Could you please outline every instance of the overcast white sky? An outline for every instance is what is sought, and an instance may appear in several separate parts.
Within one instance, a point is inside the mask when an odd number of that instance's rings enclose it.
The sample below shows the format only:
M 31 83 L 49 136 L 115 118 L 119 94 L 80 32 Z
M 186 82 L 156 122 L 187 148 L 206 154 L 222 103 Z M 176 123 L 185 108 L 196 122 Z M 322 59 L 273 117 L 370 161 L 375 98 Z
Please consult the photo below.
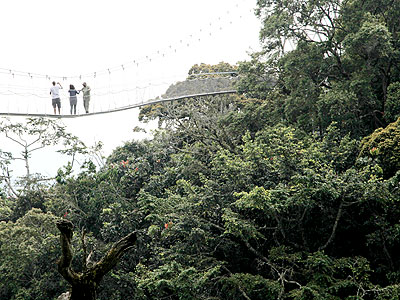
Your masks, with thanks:
M 74 0 L 64 1 L 36 0 L 0 1 L 0 24 L 2 40 L 0 57 L 0 102 L 4 104 L 13 98 L 1 92 L 6 89 L 12 92 L 29 91 L 37 94 L 41 106 L 51 109 L 51 101 L 48 91 L 51 80 L 61 81 L 66 89 L 71 82 L 80 89 L 82 81 L 87 81 L 94 89 L 106 91 L 137 86 L 139 81 L 172 83 L 183 79 L 192 65 L 201 63 L 214 64 L 223 61 L 233 64 L 248 59 L 247 53 L 258 50 L 259 46 L 258 38 L 260 25 L 253 12 L 257 0 L 150 0 L 146 1 L 130 0 Z M 88 145 L 100 140 L 105 143 L 105 153 L 108 154 L 118 145 L 137 136 L 131 130 L 138 124 L 135 111 L 75 119 L 63 119 L 64 123 L 73 133 L 79 135 Z M 112 102 L 125 101 L 129 95 L 123 93 L 112 96 Z M 33 75 L 30 79 L 27 73 L 49 75 L 49 79 Z M 10 76 L 17 71 L 24 71 L 26 76 Z M 43 164 L 42 157 L 37 158 L 38 165 Z M 68 79 L 57 78 L 53 75 L 69 77 Z M 53 169 L 45 167 L 46 172 L 52 173 Z M 66 98 L 64 108 L 69 106 Z M 6 144 L 0 146 L 3 151 Z M 94 79 L 94 71 L 98 75 Z M 78 102 L 78 109 L 82 104 Z
M 148 56 L 152 56 L 159 51 L 163 52 L 171 46 L 175 48 L 180 46 L 180 41 L 190 42 L 190 52 L 196 52 L 197 60 L 188 63 L 210 62 L 215 63 L 223 59 L 233 63 L 246 57 L 245 52 L 258 44 L 258 21 L 250 10 L 255 8 L 256 0 L 167 0 L 151 0 L 147 1 L 129 0 L 73 0 L 65 1 L 43 0 L 14 0 L 0 2 L 0 22 L 2 37 L 2 42 L 0 67 L 32 72 L 65 76 L 83 74 L 105 69 Z M 174 62 L 178 64 L 182 61 L 186 62 L 188 51 L 183 51 Z M 199 39 L 202 41 L 196 44 L 193 40 Z M 209 36 L 210 31 L 213 35 Z

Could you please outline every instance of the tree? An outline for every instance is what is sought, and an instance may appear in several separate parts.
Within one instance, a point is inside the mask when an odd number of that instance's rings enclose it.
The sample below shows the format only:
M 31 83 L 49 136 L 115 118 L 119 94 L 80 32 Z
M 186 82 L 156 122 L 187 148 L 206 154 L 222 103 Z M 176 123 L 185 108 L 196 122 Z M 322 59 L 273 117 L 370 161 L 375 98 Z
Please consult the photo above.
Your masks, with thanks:
M 62 220 L 57 221 L 57 227 L 60 232 L 60 240 L 62 252 L 62 256 L 58 262 L 58 272 L 70 283 L 71 287 L 70 300 L 92 300 L 96 299 L 97 291 L 102 279 L 118 262 L 125 252 L 132 248 L 136 241 L 137 237 L 135 231 L 129 234 L 114 244 L 106 254 L 99 262 L 95 263 L 90 262 L 90 257 L 86 256 L 86 246 L 84 232 L 82 235 L 82 241 L 85 254 L 83 258 L 82 272 L 80 273 L 74 271 L 71 267 L 73 256 L 71 241 L 73 233 L 73 225 L 70 221 L 62 219 Z
M 183 96 L 217 92 L 230 91 L 235 90 L 235 85 L 238 79 L 236 72 L 237 67 L 222 62 L 217 65 L 209 65 L 205 64 L 195 65 L 189 70 L 187 79 L 184 81 L 175 83 L 168 87 L 167 91 L 160 97 L 164 99 L 171 99 Z M 188 98 L 188 99 L 177 101 L 174 103 L 164 103 L 142 106 L 139 116 L 139 121 L 146 121 L 158 118 L 160 124 L 166 120 L 166 115 L 172 111 L 178 111 L 182 106 L 185 101 L 190 101 L 195 98 Z M 220 74 L 209 74 L 211 73 L 222 73 Z
M 344 135 L 350 133 L 356 138 L 370 133 L 375 129 L 386 125 L 385 116 L 393 121 L 392 115 L 396 115 L 395 106 L 391 96 L 395 90 L 395 84 L 390 91 L 390 86 L 400 80 L 398 65 L 400 57 L 400 45 L 398 33 L 399 3 L 391 0 L 369 1 L 339 1 L 335 0 L 303 1 L 259 0 L 256 13 L 262 22 L 260 37 L 264 51 L 254 56 L 252 62 L 239 65 L 239 70 L 243 70 L 239 90 L 246 94 L 257 94 L 264 99 L 272 95 L 280 95 L 272 100 L 274 106 L 280 106 L 284 108 L 285 121 L 289 124 L 299 126 L 304 130 L 323 133 L 332 121 L 338 122 Z M 277 80 L 273 91 L 268 90 L 265 78 L 272 75 Z
M 396 82 L 389 85 L 387 99 L 385 103 L 385 114 L 384 116 L 387 122 L 395 122 L 400 116 L 400 103 L 398 99 L 400 98 L 400 82 Z
M 20 155 L 16 155 L 9 151 L 0 150 L 0 163 L 1 179 L 6 185 L 8 193 L 14 197 L 23 195 L 33 189 L 38 187 L 40 182 L 46 182 L 50 178 L 45 178 L 39 174 L 31 172 L 30 160 L 33 153 L 39 151 L 44 148 L 61 144 L 64 148 L 57 151 L 71 157 L 71 166 L 73 166 L 75 160 L 75 156 L 79 153 L 86 154 L 87 150 L 86 146 L 75 136 L 65 131 L 65 126 L 61 125 L 56 121 L 43 118 L 28 118 L 26 123 L 13 123 L 8 119 L 4 119 L 0 123 L 0 131 L 6 138 L 9 142 L 13 143 L 21 149 Z M 12 182 L 15 180 L 12 175 L 11 162 L 23 161 L 25 169 L 25 175 L 19 178 L 15 184 Z
M 385 178 L 392 178 L 400 168 L 400 117 L 397 121 L 390 124 L 385 128 L 381 128 L 376 130 L 370 135 L 363 138 L 359 155 L 360 158 L 366 157 L 376 162 L 383 174 Z
M 39 209 L 33 208 L 14 222 L 0 220 L 0 298 L 13 300 L 22 299 L 30 300 L 39 299 L 54 299 L 66 286 L 60 282 L 60 278 L 55 267 L 59 250 L 57 236 L 57 229 L 55 225 L 56 217 L 50 213 L 44 213 Z

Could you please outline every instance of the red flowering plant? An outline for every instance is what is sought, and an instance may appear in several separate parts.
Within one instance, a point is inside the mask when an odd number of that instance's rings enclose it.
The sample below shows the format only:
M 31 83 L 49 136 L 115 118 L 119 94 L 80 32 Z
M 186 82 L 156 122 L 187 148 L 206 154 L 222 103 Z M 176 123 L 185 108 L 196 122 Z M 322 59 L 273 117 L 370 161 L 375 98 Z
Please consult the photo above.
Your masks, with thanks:
M 123 159 L 120 163 L 123 168 L 124 168 L 128 167 L 129 161 L 129 160 L 124 161 Z
M 379 148 L 375 147 L 374 147 L 370 149 L 370 153 L 372 156 L 376 156 L 379 155 Z

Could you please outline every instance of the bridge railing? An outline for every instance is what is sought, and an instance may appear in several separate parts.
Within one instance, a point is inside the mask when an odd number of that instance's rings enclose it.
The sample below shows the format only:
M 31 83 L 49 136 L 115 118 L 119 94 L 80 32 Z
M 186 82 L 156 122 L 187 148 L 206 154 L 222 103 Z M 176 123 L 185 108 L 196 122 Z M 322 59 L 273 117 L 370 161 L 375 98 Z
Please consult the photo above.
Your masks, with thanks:
M 139 107 L 148 104 L 152 104 L 174 100 L 181 100 L 187 98 L 199 96 L 225 94 L 236 92 L 235 85 L 238 79 L 235 73 L 229 72 L 222 72 L 218 73 L 204 73 L 186 80 L 178 81 L 171 84 L 167 82 L 155 84 L 154 83 L 142 86 L 118 86 L 105 88 L 104 86 L 91 86 L 91 98 L 89 106 L 89 115 L 108 113 Z M 0 115 L 41 116 L 45 116 L 54 117 L 54 111 L 51 103 L 50 88 L 33 86 L 0 85 Z M 86 115 L 83 106 L 82 94 L 78 95 L 77 111 L 77 115 L 71 115 L 68 90 L 65 86 L 60 92 L 61 104 L 61 115 L 64 117 L 72 117 Z

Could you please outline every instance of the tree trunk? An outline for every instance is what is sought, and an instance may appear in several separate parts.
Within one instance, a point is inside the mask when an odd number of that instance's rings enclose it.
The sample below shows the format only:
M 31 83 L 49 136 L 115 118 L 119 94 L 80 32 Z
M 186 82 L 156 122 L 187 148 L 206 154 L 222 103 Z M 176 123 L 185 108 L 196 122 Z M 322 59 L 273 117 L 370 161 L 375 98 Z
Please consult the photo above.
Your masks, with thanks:
M 70 300 L 95 300 L 97 295 L 97 290 L 103 276 L 109 272 L 118 262 L 125 252 L 132 248 L 136 241 L 137 237 L 135 231 L 129 234 L 114 244 L 111 248 L 101 260 L 81 273 L 74 272 L 71 267 L 73 255 L 71 241 L 73 233 L 73 223 L 67 220 L 63 219 L 58 221 L 56 225 L 60 232 L 60 239 L 62 252 L 62 256 L 58 262 L 58 272 L 70 283 L 71 287 Z

